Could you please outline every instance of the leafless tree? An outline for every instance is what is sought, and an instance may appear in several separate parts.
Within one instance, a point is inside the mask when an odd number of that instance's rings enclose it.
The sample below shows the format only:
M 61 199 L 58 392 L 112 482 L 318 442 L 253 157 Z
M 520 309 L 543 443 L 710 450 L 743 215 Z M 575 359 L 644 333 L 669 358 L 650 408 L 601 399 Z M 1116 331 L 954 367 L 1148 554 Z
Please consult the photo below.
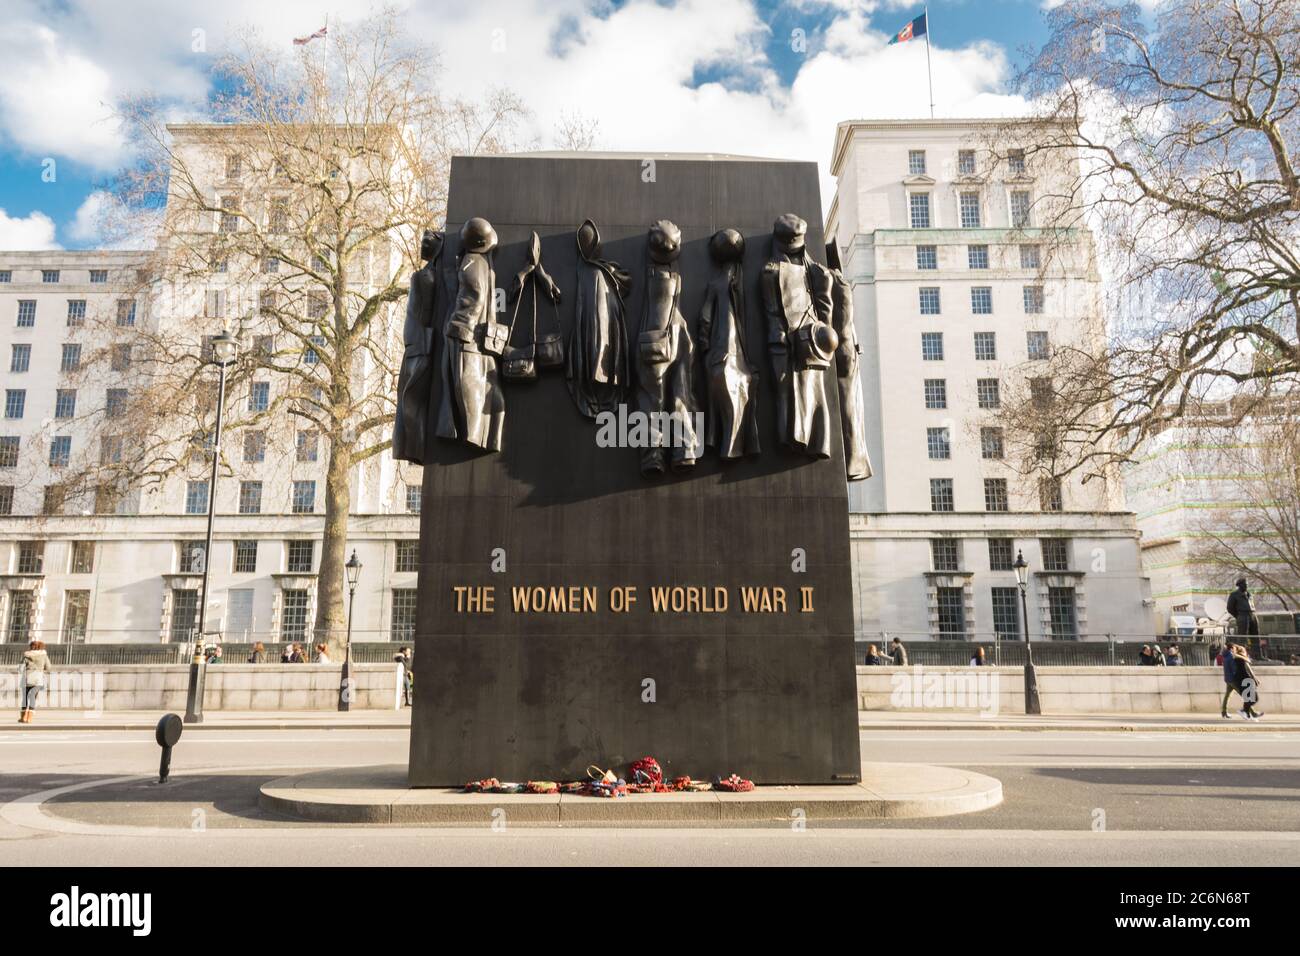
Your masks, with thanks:
M 1021 157 L 1078 155 L 1081 172 L 1062 189 L 1034 196 L 1034 217 L 1047 239 L 1071 237 L 1084 225 L 1094 230 L 1109 330 L 1104 341 L 1065 344 L 1053 354 L 1039 393 L 1014 396 L 1004 417 L 1019 439 L 1022 466 L 1049 475 L 1103 476 L 1156 432 L 1202 404 L 1232 396 L 1238 412 L 1249 415 L 1252 400 L 1266 403 L 1294 389 L 1300 369 L 1300 179 L 1295 156 L 1300 137 L 1300 5 L 1291 0 L 1168 0 L 1148 19 L 1137 5 L 1069 0 L 1046 13 L 1051 38 L 1021 76 L 1022 89 L 1036 105 L 1031 123 L 1015 125 L 1014 151 Z
M 420 231 L 443 223 L 450 158 L 455 153 L 495 152 L 511 148 L 524 107 L 504 89 L 477 103 L 446 98 L 436 86 L 437 68 L 428 51 L 406 43 L 391 12 L 331 30 L 328 41 L 290 51 L 269 48 L 253 34 L 217 67 L 217 96 L 207 123 L 168 125 L 164 108 L 147 97 L 128 102 L 125 110 L 143 159 L 116 177 L 114 210 L 138 213 L 158 237 L 148 276 L 151 320 L 110 329 L 100 367 L 129 351 L 131 389 L 127 401 L 100 413 L 108 450 L 87 467 L 80 481 L 98 488 L 163 487 L 169 478 L 203 478 L 209 468 L 216 396 L 209 340 L 225 326 L 243 347 L 229 374 L 221 465 L 230 474 L 243 454 L 278 448 L 294 462 L 323 461 L 324 517 L 317 587 L 315 637 L 336 651 L 344 630 L 343 571 L 352 490 L 357 471 L 389 447 L 395 384 L 402 349 L 400 305 L 417 258 Z M 285 469 L 271 469 L 272 511 L 290 511 Z

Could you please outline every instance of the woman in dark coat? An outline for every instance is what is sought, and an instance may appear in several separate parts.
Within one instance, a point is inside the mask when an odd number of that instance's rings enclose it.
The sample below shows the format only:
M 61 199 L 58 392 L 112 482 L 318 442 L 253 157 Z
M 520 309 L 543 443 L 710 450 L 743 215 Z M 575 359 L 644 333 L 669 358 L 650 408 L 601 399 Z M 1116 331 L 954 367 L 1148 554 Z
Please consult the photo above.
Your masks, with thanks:
M 745 342 L 746 311 L 744 306 L 742 261 L 744 253 L 744 239 L 736 229 L 726 229 L 714 234 L 708 247 L 712 258 L 721 268 L 707 286 L 697 331 L 699 351 L 704 358 L 708 394 L 705 445 L 715 449 L 722 459 L 732 459 L 760 453 L 756 410 L 757 372 L 750 363 Z
M 443 237 L 441 233 L 425 230 L 419 255 L 427 263 L 411 275 L 404 332 L 404 353 L 397 386 L 397 403 L 392 441 L 393 459 L 423 465 L 428 420 L 433 400 L 435 342 L 434 333 L 440 326 L 446 307 L 445 296 L 441 294 L 441 276 L 440 271 Z

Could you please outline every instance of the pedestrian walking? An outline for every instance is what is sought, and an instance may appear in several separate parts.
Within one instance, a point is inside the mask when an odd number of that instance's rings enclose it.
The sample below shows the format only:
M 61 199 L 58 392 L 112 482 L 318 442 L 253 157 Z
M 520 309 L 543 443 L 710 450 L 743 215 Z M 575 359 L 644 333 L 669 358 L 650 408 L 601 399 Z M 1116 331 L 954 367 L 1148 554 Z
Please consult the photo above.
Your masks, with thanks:
M 1220 659 L 1223 670 L 1223 677 L 1225 688 L 1221 706 L 1221 718 L 1230 719 L 1228 709 L 1228 702 L 1232 693 L 1236 689 L 1236 664 L 1231 643 L 1225 643 Z
M 327 646 L 322 643 L 318 643 L 315 648 L 316 652 L 316 663 L 321 664 L 329 664 L 333 662 L 327 652 Z
M 1235 645 L 1233 650 L 1235 687 L 1243 702 L 1243 707 L 1240 712 L 1245 720 L 1258 720 L 1262 717 L 1254 710 L 1254 704 L 1259 700 L 1258 693 L 1259 681 L 1252 667 L 1245 646 Z
M 411 648 L 404 646 L 398 651 L 404 660 L 405 676 L 405 702 L 408 706 L 412 704 L 413 700 L 413 658 Z
M 984 647 L 978 645 L 970 661 L 970 666 L 987 666 Z
M 888 658 L 881 656 L 876 645 L 870 644 L 865 657 L 865 666 L 883 666 L 891 662 Z
M 295 641 L 292 646 L 289 663 L 300 664 L 306 662 L 306 658 L 301 644 Z
M 907 666 L 908 660 L 907 653 L 899 638 L 894 637 L 891 642 L 890 656 L 895 666 Z
M 397 666 L 397 680 L 402 693 L 401 706 L 410 706 L 411 700 L 409 662 L 402 649 L 394 655 L 394 662 Z
M 32 723 L 39 693 L 45 688 L 47 675 L 51 673 L 51 667 L 44 643 L 39 640 L 32 640 L 22 658 L 22 679 L 20 683 L 22 695 L 22 707 L 19 719 L 19 723 Z
M 1177 645 L 1170 645 L 1166 657 L 1166 664 L 1170 666 L 1178 666 L 1182 664 L 1183 660 Z
M 222 663 L 222 647 L 218 644 L 208 648 L 206 655 L 206 664 L 218 664 Z
M 256 642 L 248 659 L 248 663 L 253 664 L 260 664 L 265 663 L 266 655 L 266 650 L 263 642 Z
M 1139 658 L 1139 664 L 1143 666 L 1153 666 L 1156 662 L 1150 645 L 1143 645 Z

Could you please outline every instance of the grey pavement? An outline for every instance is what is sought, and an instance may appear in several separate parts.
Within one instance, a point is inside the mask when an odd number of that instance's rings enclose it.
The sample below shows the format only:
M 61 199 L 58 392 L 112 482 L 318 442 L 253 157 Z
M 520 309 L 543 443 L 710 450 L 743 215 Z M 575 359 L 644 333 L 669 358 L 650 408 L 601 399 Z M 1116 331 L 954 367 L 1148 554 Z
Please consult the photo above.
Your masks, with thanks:
M 827 824 L 809 820 L 802 831 L 785 824 L 638 829 L 596 827 L 537 830 L 518 827 L 464 829 L 327 827 L 277 817 L 257 807 L 257 786 L 269 779 L 311 769 L 402 762 L 409 742 L 405 728 L 260 731 L 234 727 L 183 737 L 173 763 L 174 780 L 164 788 L 150 782 L 159 755 L 150 733 L 92 730 L 32 734 L 0 729 L 0 850 L 9 864 L 360 864 L 543 863 L 547 864 L 640 863 L 672 865 L 762 864 L 1018 865 L 1063 864 L 1234 866 L 1245 857 L 1254 865 L 1300 865 L 1300 751 L 1292 734 L 1258 725 L 1248 733 L 1057 731 L 926 730 L 862 732 L 863 760 L 960 766 L 1001 779 L 1006 800 L 998 808 L 948 818 Z M 39 804 L 11 802 L 62 787 L 78 787 Z

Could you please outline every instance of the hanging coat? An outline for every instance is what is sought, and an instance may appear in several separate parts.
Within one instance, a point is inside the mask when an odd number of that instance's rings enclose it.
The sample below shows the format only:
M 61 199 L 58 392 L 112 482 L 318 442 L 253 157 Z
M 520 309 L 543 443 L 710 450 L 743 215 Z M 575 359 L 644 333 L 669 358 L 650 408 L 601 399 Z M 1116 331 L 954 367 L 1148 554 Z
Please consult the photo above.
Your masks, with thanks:
M 628 348 L 625 321 L 625 300 L 631 285 L 630 274 L 620 268 L 617 263 L 599 258 L 599 233 L 590 219 L 582 225 L 589 225 L 596 238 L 590 249 L 584 249 L 580 242 L 574 320 L 566 355 L 566 379 L 570 393 L 581 414 L 593 420 L 600 411 L 615 411 L 625 399 L 629 383 Z
M 800 451 L 817 458 L 829 458 L 831 453 L 832 422 L 825 386 L 826 368 L 811 366 L 796 346 L 795 335 L 815 321 L 829 325 L 832 319 L 830 276 L 827 269 L 806 256 L 806 249 L 792 255 L 775 249 L 760 278 L 768 334 L 767 343 L 774 374 L 774 386 L 777 402 L 777 426 L 779 443 L 786 449 Z
M 434 399 L 436 347 L 435 336 L 446 308 L 446 296 L 443 290 L 441 273 L 442 247 L 440 241 L 437 250 L 424 266 L 411 275 L 404 332 L 404 352 L 398 380 L 396 410 L 392 440 L 392 456 L 396 460 L 423 465 L 429 419 Z
M 494 273 L 487 254 L 465 252 L 457 268 L 457 298 L 444 326 L 441 368 L 441 399 L 437 432 L 439 438 L 457 440 L 492 451 L 501 450 L 505 415 L 505 399 L 498 377 L 497 358 L 483 350 L 484 337 L 490 323 L 494 323 Z
M 704 444 L 715 449 L 722 459 L 732 459 L 760 453 L 757 418 L 756 371 L 750 364 L 744 340 L 745 313 L 739 265 L 728 265 L 712 279 L 707 287 L 697 330 L 700 352 L 704 358 L 707 392 L 707 413 Z
M 871 477 L 872 471 L 867 448 L 864 396 L 859 371 L 860 349 L 857 342 L 853 311 L 852 292 L 838 265 L 838 252 L 831 243 L 827 245 L 831 280 L 833 326 L 840 340 L 836 353 L 836 369 L 847 480 L 856 481 Z

